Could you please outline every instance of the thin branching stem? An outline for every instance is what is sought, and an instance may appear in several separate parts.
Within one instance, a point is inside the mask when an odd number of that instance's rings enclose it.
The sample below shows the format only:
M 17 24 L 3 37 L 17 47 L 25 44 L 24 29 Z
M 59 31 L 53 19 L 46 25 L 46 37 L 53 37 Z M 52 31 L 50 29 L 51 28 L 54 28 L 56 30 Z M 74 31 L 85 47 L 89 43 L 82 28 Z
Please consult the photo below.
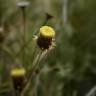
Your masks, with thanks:
M 23 31 L 24 35 L 23 33 L 23 39 L 22 37 L 23 41 L 23 46 L 25 45 L 26 41 L 26 18 L 25 7 L 23 7 L 21 8 L 22 12 L 23 24 Z M 23 59 L 22 57 L 23 61 L 23 65 L 25 62 L 25 47 L 24 46 L 23 54 Z
M 39 67 L 41 56 L 43 52 L 44 51 L 40 51 L 40 52 L 36 57 L 33 62 L 34 67 L 33 65 L 32 67 L 29 71 L 28 78 L 32 77 L 31 76 L 37 68 L 38 67 Z
M 33 65 L 33 64 L 35 57 L 37 51 L 37 47 L 35 46 L 33 50 L 35 50 L 33 52 L 31 62 L 32 60 L 32 67 Z
M 42 51 L 40 51 L 40 52 L 37 59 L 36 60 L 35 64 L 34 65 L 31 70 L 30 70 L 28 79 L 27 83 L 25 87 L 21 93 L 21 95 L 19 96 L 24 96 L 25 93 L 28 89 L 30 85 L 33 75 L 34 72 L 39 65 L 40 61 L 40 58 L 42 54 Z

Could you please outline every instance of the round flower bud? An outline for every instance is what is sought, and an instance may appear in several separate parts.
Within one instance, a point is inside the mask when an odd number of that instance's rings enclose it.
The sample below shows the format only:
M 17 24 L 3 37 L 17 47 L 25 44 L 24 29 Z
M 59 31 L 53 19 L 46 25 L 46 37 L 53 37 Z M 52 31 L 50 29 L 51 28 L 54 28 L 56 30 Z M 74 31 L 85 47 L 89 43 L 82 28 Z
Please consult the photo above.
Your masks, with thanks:
M 49 26 L 44 26 L 40 28 L 40 33 L 37 39 L 37 45 L 38 45 L 40 49 L 45 50 L 45 49 L 49 49 L 49 48 L 52 44 L 52 40 L 55 36 L 55 32 L 54 29 Z
M 23 68 L 14 68 L 10 71 L 12 72 L 10 73 L 12 78 L 13 84 L 14 89 L 20 91 L 21 92 L 25 85 L 25 78 L 26 70 Z

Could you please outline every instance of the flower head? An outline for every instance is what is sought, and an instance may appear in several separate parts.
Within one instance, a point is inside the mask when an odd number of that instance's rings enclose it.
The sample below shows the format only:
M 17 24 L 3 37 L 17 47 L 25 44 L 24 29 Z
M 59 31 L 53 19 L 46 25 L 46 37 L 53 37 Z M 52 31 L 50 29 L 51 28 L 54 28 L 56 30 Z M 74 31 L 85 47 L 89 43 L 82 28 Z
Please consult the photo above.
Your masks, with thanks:
M 40 29 L 39 34 L 36 39 L 37 44 L 40 49 L 44 50 L 48 49 L 54 45 L 53 39 L 55 38 L 55 32 L 53 28 L 49 26 L 42 26 Z
M 14 89 L 20 91 L 21 92 L 24 87 L 26 82 L 25 83 L 25 78 L 26 70 L 23 68 L 15 68 L 11 70 L 11 74 L 10 72 L 12 78 L 13 84 Z

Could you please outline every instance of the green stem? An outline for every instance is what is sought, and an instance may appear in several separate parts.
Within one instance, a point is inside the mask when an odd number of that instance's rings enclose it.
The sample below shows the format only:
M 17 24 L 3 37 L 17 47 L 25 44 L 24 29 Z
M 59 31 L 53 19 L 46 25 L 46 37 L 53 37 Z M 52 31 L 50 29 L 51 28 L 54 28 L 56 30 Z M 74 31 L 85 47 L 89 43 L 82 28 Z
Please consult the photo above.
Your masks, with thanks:
M 34 60 L 34 59 L 37 49 L 36 45 L 34 48 L 34 50 L 32 56 L 32 64 Z
M 25 87 L 21 93 L 21 95 L 19 96 L 23 96 L 28 89 L 30 85 L 31 81 L 33 77 L 33 73 L 39 65 L 40 61 L 40 58 L 42 54 L 42 52 L 41 50 L 37 59 L 36 62 L 31 70 L 30 69 L 28 76 L 29 74 L 27 83 Z
M 40 58 L 42 54 L 42 50 L 39 54 L 39 55 L 36 61 L 36 64 L 34 64 L 33 69 L 34 70 L 37 66 L 38 68 L 38 66 L 40 62 Z
M 26 16 L 25 11 L 25 7 L 20 8 L 22 9 L 22 13 L 23 23 L 23 31 L 24 35 L 23 33 L 23 39 L 22 37 L 23 41 L 23 47 L 26 43 Z M 22 59 L 23 64 L 25 64 L 25 57 L 26 53 L 25 50 L 26 52 L 25 48 L 26 47 L 24 47 Z
M 30 78 L 32 73 L 36 70 L 37 66 L 38 68 L 40 63 L 40 58 L 42 54 L 42 52 L 41 50 L 38 56 L 34 61 L 33 64 L 34 62 L 33 66 L 34 65 L 29 71 L 29 78 Z

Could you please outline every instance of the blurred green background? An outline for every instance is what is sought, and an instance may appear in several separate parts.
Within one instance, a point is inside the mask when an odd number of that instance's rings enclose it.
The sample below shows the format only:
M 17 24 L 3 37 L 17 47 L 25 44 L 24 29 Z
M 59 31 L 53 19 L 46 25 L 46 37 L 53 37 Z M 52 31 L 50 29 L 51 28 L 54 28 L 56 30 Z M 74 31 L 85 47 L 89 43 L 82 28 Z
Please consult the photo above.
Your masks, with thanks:
M 25 0 L 30 2 L 29 6 L 26 9 L 26 40 L 29 40 L 34 34 L 38 33 L 38 30 L 42 25 L 46 17 L 45 12 L 46 12 L 50 14 L 55 17 L 54 18 L 48 21 L 46 25 L 50 25 L 51 26 L 55 29 L 56 33 L 56 48 L 50 52 L 48 53 L 47 58 L 44 58 L 41 62 L 42 67 L 41 72 L 36 80 L 37 84 L 36 91 L 34 86 L 33 90 L 30 86 L 30 89 L 28 91 L 26 96 L 85 96 L 90 90 L 92 88 L 96 85 L 96 0 Z M 11 96 L 10 93 L 9 83 L 10 79 L 9 76 L 9 72 L 11 67 L 16 65 L 16 62 L 14 61 L 14 57 L 16 53 L 20 50 L 22 41 L 22 25 L 23 27 L 22 20 L 22 13 L 20 9 L 17 5 L 17 3 L 21 1 L 19 0 L 0 0 L 0 92 L 1 96 Z M 26 48 L 26 58 L 24 63 L 26 68 L 30 67 L 32 58 L 31 57 L 33 53 L 33 46 L 31 41 Z M 16 60 L 20 63 L 21 63 L 22 52 L 18 55 Z M 37 94 L 33 95 L 34 91 L 35 90 Z

